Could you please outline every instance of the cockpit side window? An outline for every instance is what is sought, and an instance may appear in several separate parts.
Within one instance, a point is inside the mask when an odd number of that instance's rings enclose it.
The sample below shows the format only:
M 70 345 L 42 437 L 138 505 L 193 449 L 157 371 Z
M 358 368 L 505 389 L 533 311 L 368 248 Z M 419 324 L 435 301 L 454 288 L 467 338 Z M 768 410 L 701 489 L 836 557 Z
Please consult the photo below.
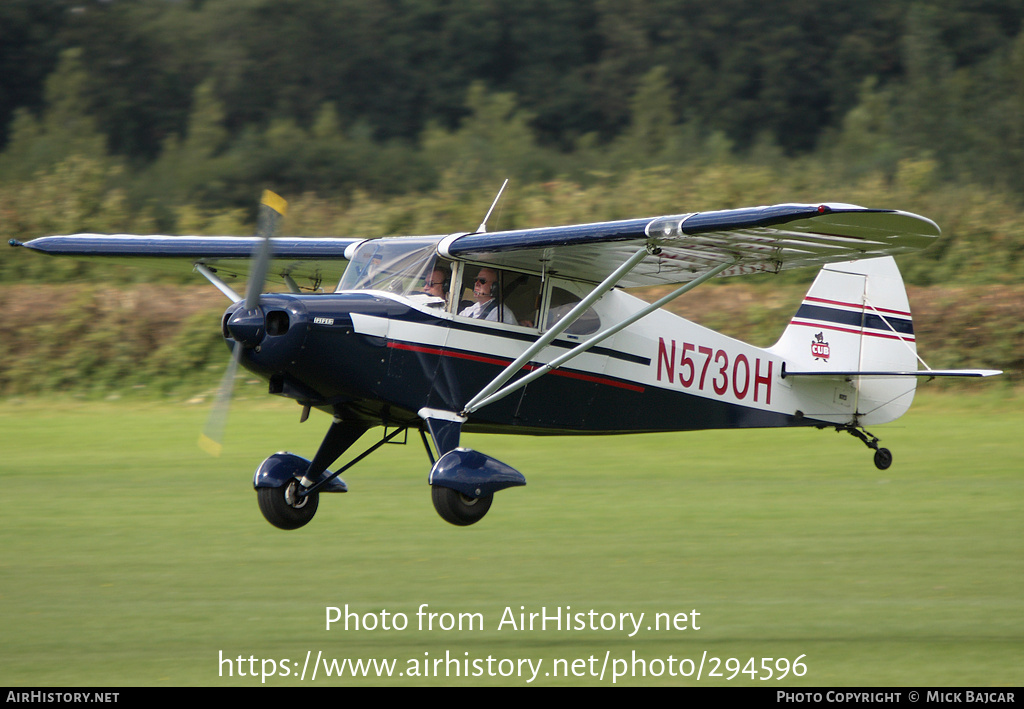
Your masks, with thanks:
M 460 316 L 533 328 L 537 327 L 540 304 L 541 280 L 539 276 L 483 266 L 467 265 L 463 269 L 463 279 L 457 311 Z

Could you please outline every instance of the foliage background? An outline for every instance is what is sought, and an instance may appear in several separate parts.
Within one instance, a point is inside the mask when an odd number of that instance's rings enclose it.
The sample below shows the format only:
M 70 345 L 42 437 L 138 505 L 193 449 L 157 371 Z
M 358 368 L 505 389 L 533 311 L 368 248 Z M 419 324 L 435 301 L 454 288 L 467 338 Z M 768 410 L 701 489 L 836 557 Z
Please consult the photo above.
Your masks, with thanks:
M 257 194 L 268 187 L 290 199 L 287 234 L 369 236 L 460 231 L 477 224 L 504 177 L 513 181 L 491 228 L 547 225 L 785 202 L 840 201 L 923 213 L 941 225 L 945 237 L 935 248 L 901 260 L 929 363 L 1000 367 L 1020 378 L 1024 334 L 1018 313 L 1024 281 L 1024 6 L 1015 0 L 829 3 L 796 0 L 771 6 L 749 0 L 709 3 L 687 0 L 376 0 L 46 0 L 7 0 L 0 5 L 0 231 L 7 240 L 73 232 L 250 234 Z M 215 325 L 223 304 L 177 282 L 141 285 L 149 276 L 6 251 L 0 259 L 0 301 L 11 325 L 0 339 L 0 395 L 55 388 L 105 392 L 149 384 L 159 390 L 202 388 L 224 362 Z M 811 274 L 794 274 L 760 283 L 730 283 L 728 298 L 707 290 L 677 308 L 733 335 L 771 343 Z

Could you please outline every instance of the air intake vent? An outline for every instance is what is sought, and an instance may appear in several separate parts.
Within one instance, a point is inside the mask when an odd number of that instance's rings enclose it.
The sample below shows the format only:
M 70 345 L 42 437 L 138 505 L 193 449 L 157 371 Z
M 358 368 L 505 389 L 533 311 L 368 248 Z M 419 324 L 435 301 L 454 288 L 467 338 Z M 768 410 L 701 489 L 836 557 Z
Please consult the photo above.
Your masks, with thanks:
M 280 336 L 286 334 L 290 325 L 290 321 L 288 313 L 284 311 L 270 311 L 266 317 L 266 326 L 268 335 L 273 336 Z

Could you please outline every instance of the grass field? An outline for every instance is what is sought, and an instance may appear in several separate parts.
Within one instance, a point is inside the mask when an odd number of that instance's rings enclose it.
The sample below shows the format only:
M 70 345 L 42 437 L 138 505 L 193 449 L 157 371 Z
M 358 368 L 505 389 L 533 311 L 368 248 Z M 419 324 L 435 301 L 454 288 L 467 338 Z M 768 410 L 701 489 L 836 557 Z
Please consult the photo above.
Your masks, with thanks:
M 717 432 L 605 438 L 464 437 L 463 442 L 516 466 L 530 485 L 500 493 L 488 517 L 473 528 L 455 528 L 441 521 L 430 505 L 426 458 L 417 437 L 379 452 L 347 473 L 350 494 L 323 498 L 316 520 L 300 531 L 280 532 L 261 519 L 251 487 L 251 472 L 266 455 L 283 448 L 310 456 L 326 428 L 326 416 L 299 425 L 297 407 L 261 400 L 235 403 L 222 458 L 207 458 L 194 444 L 207 412 L 205 407 L 147 402 L 0 402 L 0 685 L 99 686 L 260 685 L 317 684 L 608 684 L 641 684 L 754 684 L 762 686 L 1024 685 L 1024 409 L 1019 398 L 991 392 L 979 395 L 936 394 L 921 398 L 905 419 L 875 431 L 896 456 L 890 471 L 878 472 L 865 446 L 847 435 L 812 430 Z M 312 667 L 320 658 L 395 660 L 393 677 L 329 677 L 321 663 L 314 681 Z M 518 627 L 519 613 L 581 613 L 586 629 Z M 371 629 L 326 625 L 327 608 L 347 606 Z M 619 629 L 620 614 L 642 614 L 641 630 Z M 656 613 L 665 615 L 687 629 L 656 629 Z M 433 630 L 420 629 L 417 610 L 436 613 Z M 777 677 L 764 681 L 763 657 Z

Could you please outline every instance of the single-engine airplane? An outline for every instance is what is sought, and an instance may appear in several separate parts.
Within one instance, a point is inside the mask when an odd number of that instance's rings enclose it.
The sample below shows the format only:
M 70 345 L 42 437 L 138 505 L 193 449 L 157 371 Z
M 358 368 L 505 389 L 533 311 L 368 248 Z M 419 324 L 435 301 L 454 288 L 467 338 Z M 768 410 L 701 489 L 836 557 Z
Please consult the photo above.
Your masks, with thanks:
M 928 247 L 941 233 L 934 222 L 910 213 L 840 204 L 787 204 L 565 226 L 486 232 L 486 219 L 475 232 L 423 237 L 347 238 L 270 237 L 285 209 L 284 200 L 269 192 L 264 195 L 255 237 L 96 235 L 49 236 L 10 244 L 46 254 L 113 259 L 139 264 L 188 263 L 233 301 L 222 318 L 222 333 L 232 355 L 215 412 L 226 406 L 238 364 L 268 381 L 270 393 L 294 399 L 303 407 L 302 421 L 313 407 L 331 414 L 334 419 L 312 460 L 290 453 L 275 453 L 261 463 L 253 476 L 259 507 L 269 523 L 286 530 L 302 527 L 314 517 L 321 494 L 348 491 L 340 475 L 385 443 L 412 429 L 419 433 L 431 464 L 428 479 L 436 512 L 453 525 L 471 525 L 485 516 L 497 491 L 526 483 L 519 470 L 459 444 L 462 431 L 540 435 L 614 434 L 729 428 L 812 426 L 849 432 L 874 451 L 875 466 L 888 469 L 893 457 L 865 427 L 893 421 L 909 409 L 919 377 L 992 376 L 997 370 L 930 370 L 918 356 L 910 308 L 894 255 Z M 807 267 L 821 270 L 776 345 L 762 350 L 663 311 L 661 306 L 712 278 Z M 383 428 L 382 438 L 334 472 L 328 470 L 368 429 Z M 670 284 L 677 288 L 650 305 L 621 288 Z M 203 439 L 217 448 L 224 416 L 214 415 Z M 263 292 L 267 278 L 280 279 L 289 292 Z M 244 297 L 229 285 L 248 274 Z M 326 283 L 338 283 L 333 292 L 305 292 Z

